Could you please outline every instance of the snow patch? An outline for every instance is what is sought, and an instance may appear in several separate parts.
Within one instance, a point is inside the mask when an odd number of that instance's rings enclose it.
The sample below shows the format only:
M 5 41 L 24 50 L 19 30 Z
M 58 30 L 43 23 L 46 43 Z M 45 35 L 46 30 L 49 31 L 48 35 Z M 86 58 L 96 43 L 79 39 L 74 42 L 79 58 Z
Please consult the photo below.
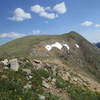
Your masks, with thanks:
M 49 51 L 53 48 L 52 47 L 51 45 L 47 45 L 45 48 Z
M 74 45 L 78 48 L 79 48 L 79 45 L 77 44 Z
M 62 45 L 67 48 L 69 50 L 70 49 L 69 45 L 65 44 Z
M 49 51 L 53 49 L 51 48 L 55 48 L 54 47 L 60 50 L 63 48 L 64 45 L 69 51 L 70 47 L 66 44 L 62 44 L 58 42 L 54 42 L 56 43 L 50 45 L 46 45 L 45 48 Z
M 62 45 L 58 42 L 55 43 L 51 45 L 53 47 L 51 48 L 55 47 L 61 50 L 62 49 Z
M 47 45 L 45 48 L 49 51 L 54 47 L 59 49 L 60 51 L 62 49 L 62 45 L 58 42 L 53 43 L 55 44 Z

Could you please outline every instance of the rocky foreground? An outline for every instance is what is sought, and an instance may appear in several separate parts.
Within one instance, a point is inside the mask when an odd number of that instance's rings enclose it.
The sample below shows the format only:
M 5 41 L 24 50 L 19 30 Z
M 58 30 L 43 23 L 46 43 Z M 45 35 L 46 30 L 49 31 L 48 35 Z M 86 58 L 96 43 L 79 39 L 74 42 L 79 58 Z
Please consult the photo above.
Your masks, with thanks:
M 100 83 L 92 78 L 86 76 L 72 70 L 65 66 L 67 65 L 63 63 L 60 60 L 56 59 L 52 61 L 52 59 L 50 60 L 42 58 L 18 57 L 20 58 L 5 58 L 7 59 L 1 58 L 0 61 L 0 100 L 100 100 Z

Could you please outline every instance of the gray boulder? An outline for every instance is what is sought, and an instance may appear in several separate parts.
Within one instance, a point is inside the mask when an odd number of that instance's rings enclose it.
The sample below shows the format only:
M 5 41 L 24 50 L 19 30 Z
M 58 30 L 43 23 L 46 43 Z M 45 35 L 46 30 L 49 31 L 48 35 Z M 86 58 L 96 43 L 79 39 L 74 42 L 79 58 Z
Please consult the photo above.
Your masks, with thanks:
M 31 70 L 29 69 L 23 69 L 21 70 L 25 72 L 29 75 L 31 74 Z
M 19 67 L 19 64 L 17 58 L 9 60 L 10 66 L 11 69 L 15 71 L 18 71 Z

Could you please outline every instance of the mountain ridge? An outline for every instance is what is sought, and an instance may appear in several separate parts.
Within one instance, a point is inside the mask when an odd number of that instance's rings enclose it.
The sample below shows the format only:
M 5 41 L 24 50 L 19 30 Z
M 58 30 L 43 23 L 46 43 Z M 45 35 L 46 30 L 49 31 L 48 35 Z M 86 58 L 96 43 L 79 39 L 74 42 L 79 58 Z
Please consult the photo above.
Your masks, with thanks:
M 72 31 L 66 34 L 58 35 L 54 35 L 36 36 L 31 36 L 25 37 L 18 39 L 12 41 L 4 45 L 0 46 L 0 56 L 6 57 L 23 57 L 28 56 L 40 58 L 40 57 L 49 59 L 50 58 L 54 58 L 62 60 L 64 64 L 65 62 L 68 66 L 72 67 L 73 70 L 84 70 L 84 72 L 89 73 L 94 76 L 98 77 L 99 80 L 100 76 L 100 73 L 99 75 L 100 67 L 100 50 L 97 48 L 83 37 L 77 33 Z M 55 47 L 51 49 L 53 50 L 48 51 L 46 48 L 46 46 L 53 44 L 56 44 L 54 43 L 58 43 L 58 45 L 62 46 L 63 44 L 67 45 L 60 50 Z M 76 43 L 79 47 L 79 48 L 76 47 Z M 69 50 L 68 48 L 69 46 Z

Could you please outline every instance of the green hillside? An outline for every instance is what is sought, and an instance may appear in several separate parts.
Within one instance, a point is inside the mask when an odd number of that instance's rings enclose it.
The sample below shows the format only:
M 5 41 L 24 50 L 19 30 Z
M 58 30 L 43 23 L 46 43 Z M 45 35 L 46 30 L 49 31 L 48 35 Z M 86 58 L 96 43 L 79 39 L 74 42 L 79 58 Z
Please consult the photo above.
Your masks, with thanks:
M 28 36 L 26 37 L 25 37 L 18 39 L 12 41 L 8 43 L 1 46 L 0 47 L 0 56 L 27 56 L 31 49 L 35 47 L 33 46 L 40 42 L 46 39 L 50 39 L 49 38 L 54 36 Z

